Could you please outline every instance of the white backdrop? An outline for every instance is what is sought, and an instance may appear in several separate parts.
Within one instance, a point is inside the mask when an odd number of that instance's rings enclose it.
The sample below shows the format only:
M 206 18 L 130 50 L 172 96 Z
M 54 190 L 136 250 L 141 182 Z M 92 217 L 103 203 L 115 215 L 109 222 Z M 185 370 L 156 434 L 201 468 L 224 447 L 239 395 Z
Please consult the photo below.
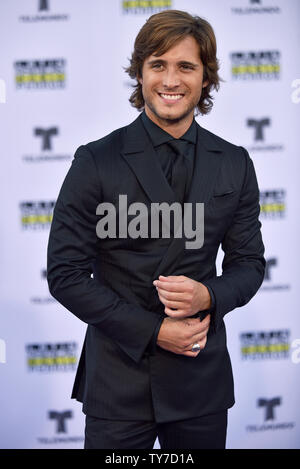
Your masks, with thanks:
M 130 81 L 125 71 L 137 32 L 151 14 L 167 7 L 184 10 L 205 17 L 215 28 L 223 81 L 210 116 L 196 118 L 201 125 L 233 143 L 247 147 L 254 162 L 261 191 L 261 217 L 268 269 L 262 288 L 250 304 L 227 315 L 228 342 L 235 378 L 236 405 L 229 412 L 228 448 L 300 448 L 300 413 L 297 399 L 300 382 L 299 258 L 298 254 L 299 224 L 298 212 L 300 77 L 300 0 L 164 0 L 158 1 L 84 0 L 0 0 L 0 100 L 1 158 L 0 188 L 2 204 L 0 294 L 1 313 L 0 318 L 0 448 L 83 448 L 84 419 L 80 404 L 69 399 L 86 326 L 50 297 L 45 276 L 47 243 L 53 205 L 76 148 L 132 121 L 138 112 L 129 105 Z

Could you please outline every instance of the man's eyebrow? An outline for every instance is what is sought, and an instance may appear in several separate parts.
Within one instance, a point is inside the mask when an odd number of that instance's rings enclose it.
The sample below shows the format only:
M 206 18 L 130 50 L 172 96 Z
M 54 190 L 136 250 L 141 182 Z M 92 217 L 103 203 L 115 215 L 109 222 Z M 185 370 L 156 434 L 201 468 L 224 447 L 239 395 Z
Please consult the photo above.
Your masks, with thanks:
M 200 65 L 200 64 L 184 60 L 177 62 L 182 65 L 190 65 L 194 67 L 199 67 Z
M 151 64 L 158 63 L 158 62 L 161 63 L 165 63 L 167 62 L 161 59 L 157 58 L 158 59 L 148 60 L 147 63 L 151 65 Z
M 199 67 L 199 64 L 184 60 L 181 60 L 177 62 L 177 64 L 182 65 L 189 65 L 195 67 Z M 157 63 L 165 64 L 168 62 L 162 59 L 156 58 L 158 59 L 155 59 L 147 61 L 148 64 L 151 65 Z

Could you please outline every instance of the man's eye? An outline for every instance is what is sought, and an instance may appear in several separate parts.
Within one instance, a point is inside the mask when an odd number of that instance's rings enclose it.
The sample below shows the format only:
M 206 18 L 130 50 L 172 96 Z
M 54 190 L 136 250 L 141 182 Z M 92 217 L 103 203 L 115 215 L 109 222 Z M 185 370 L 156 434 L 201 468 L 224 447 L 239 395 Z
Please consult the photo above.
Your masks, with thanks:
M 195 68 L 191 65 L 186 64 L 182 64 L 181 67 L 182 69 L 187 70 L 192 70 Z
M 157 69 L 158 69 L 162 68 L 162 64 L 158 63 L 154 64 L 152 64 L 152 68 Z

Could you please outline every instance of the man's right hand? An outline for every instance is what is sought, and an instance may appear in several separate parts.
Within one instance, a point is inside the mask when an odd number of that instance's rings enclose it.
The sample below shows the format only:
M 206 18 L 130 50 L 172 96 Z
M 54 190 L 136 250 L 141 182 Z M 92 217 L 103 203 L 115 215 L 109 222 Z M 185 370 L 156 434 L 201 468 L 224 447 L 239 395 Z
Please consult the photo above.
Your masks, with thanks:
M 207 339 L 207 334 L 209 329 L 210 319 L 210 315 L 208 315 L 201 322 L 199 318 L 185 318 L 181 319 L 168 317 L 163 320 L 157 339 L 157 345 L 164 349 L 172 352 L 176 354 L 179 354 L 191 357 L 196 357 L 200 351 L 194 352 L 191 351 L 193 344 L 197 343 L 201 346 L 201 350 L 205 347 Z

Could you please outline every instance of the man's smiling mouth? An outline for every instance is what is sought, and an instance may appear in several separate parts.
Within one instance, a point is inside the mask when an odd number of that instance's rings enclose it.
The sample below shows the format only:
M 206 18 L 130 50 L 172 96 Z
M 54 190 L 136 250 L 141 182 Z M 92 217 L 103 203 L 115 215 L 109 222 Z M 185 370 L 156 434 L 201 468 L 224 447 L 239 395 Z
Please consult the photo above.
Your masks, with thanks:
M 185 95 L 181 94 L 173 94 L 163 93 L 159 93 L 159 96 L 166 100 L 176 101 L 180 99 Z

